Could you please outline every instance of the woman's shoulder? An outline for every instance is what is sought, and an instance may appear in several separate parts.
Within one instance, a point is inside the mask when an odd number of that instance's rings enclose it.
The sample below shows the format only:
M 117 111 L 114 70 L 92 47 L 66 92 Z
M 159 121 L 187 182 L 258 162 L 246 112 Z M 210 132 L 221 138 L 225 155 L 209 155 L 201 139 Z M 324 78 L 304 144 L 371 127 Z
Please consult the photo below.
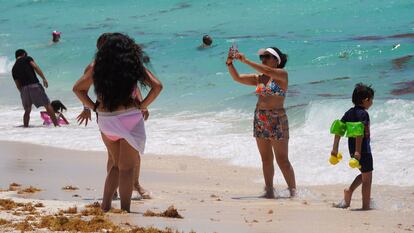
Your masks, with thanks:
M 283 68 L 276 68 L 277 71 L 280 76 L 281 74 L 285 76 L 287 78 L 288 77 L 288 73 L 287 70 L 286 70 Z

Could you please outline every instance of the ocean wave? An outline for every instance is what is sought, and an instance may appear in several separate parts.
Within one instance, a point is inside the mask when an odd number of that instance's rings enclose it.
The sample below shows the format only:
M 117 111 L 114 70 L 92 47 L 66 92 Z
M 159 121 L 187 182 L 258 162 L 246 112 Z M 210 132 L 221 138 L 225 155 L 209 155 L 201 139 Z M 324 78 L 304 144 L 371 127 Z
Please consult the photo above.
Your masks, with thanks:
M 10 74 L 14 63 L 8 59 L 8 58 L 4 56 L 0 56 L 0 77 L 7 74 Z
M 206 158 L 227 160 L 232 164 L 240 166 L 257 167 L 261 166 L 260 156 L 257 150 L 256 143 L 252 135 L 252 112 L 242 110 L 228 109 L 220 112 L 197 112 L 187 111 L 169 115 L 161 114 L 156 110 L 152 110 L 150 120 L 146 121 L 147 139 L 147 154 L 172 155 L 186 155 Z M 348 160 L 347 139 L 342 139 L 340 146 L 345 158 L 340 164 L 333 166 L 328 163 L 329 155 L 334 137 L 329 134 L 329 127 L 333 120 L 340 118 L 345 111 L 351 106 L 349 100 L 323 100 L 311 102 L 300 111 L 287 111 L 291 122 L 289 156 L 295 170 L 298 184 L 317 185 L 343 183 L 350 183 L 358 171 L 350 169 L 347 164 Z M 390 185 L 414 185 L 414 171 L 412 167 L 414 163 L 412 141 L 414 141 L 414 101 L 396 99 L 384 101 L 376 101 L 369 111 L 371 118 L 371 126 L 372 148 L 374 160 L 374 183 Z M 20 141 L 80 150 L 105 150 L 97 125 L 93 120 L 88 127 L 78 126 L 74 121 L 81 108 L 70 108 L 66 114 L 72 124 L 68 126 L 56 128 L 49 128 L 42 126 L 38 111 L 33 111 L 31 124 L 36 126 L 28 129 L 17 127 L 21 122 L 22 109 L 18 107 L 10 107 L 2 106 L 0 113 L 0 140 Z M 281 172 L 277 168 L 275 183 L 285 185 Z

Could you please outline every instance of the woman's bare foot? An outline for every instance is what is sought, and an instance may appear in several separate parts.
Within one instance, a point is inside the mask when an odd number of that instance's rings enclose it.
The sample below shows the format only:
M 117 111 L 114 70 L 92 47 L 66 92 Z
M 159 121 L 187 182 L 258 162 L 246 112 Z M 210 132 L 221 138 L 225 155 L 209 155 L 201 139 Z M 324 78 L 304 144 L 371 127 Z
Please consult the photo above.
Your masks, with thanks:
M 109 204 L 110 205 L 106 204 L 105 205 L 102 201 L 101 208 L 103 212 L 107 212 L 111 209 L 111 205 Z
M 140 194 L 143 199 L 151 199 L 151 197 L 149 191 L 145 190 L 140 184 L 138 184 L 134 186 L 134 189 Z
M 264 194 L 259 197 L 269 199 L 274 199 L 275 197 L 274 191 L 275 191 L 273 187 L 265 187 Z

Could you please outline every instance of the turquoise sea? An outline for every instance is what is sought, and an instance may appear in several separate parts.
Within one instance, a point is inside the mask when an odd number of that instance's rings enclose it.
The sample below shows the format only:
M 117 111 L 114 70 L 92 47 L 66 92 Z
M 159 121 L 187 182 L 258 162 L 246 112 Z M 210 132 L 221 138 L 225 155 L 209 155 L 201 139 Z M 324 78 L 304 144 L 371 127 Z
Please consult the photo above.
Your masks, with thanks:
M 104 150 L 95 122 L 86 128 L 75 125 L 75 118 L 82 108 L 70 89 L 81 75 L 86 65 L 93 59 L 97 37 L 104 32 L 122 32 L 128 34 L 144 47 L 151 60 L 150 67 L 164 84 L 164 90 L 150 110 L 150 120 L 146 123 L 148 134 L 147 154 L 192 155 L 210 158 L 227 159 L 236 166 L 261 166 L 252 131 L 252 114 L 257 100 L 253 92 L 254 88 L 235 83 L 230 77 L 224 64 L 228 48 L 234 43 L 252 60 L 259 62 L 256 50 L 274 45 L 290 56 L 286 68 L 289 73 L 289 89 L 286 101 L 291 130 L 290 156 L 300 183 L 325 184 L 348 182 L 356 171 L 350 171 L 345 162 L 334 168 L 327 163 L 332 139 L 328 131 L 331 122 L 352 106 L 350 98 L 354 85 L 359 82 L 371 84 L 376 91 L 374 106 L 369 110 L 372 123 L 372 143 L 376 176 L 374 182 L 381 184 L 414 185 L 414 146 L 414 58 L 414 1 L 356 0 L 342 1 L 326 0 L 258 1 L 168 0 L 149 1 L 135 0 L 114 1 L 104 0 L 0 0 L 0 140 L 22 141 L 81 150 Z M 32 115 L 33 129 L 20 129 L 22 112 L 19 96 L 9 73 L 14 62 L 14 51 L 19 48 L 25 48 L 44 71 L 50 85 L 47 92 L 51 99 L 61 99 L 69 108 L 67 114 L 74 124 L 56 129 L 43 127 L 37 110 Z M 210 34 L 214 40 L 212 49 L 197 50 L 204 34 Z M 52 30 L 62 31 L 61 42 L 54 45 L 50 43 Z M 242 64 L 235 64 L 240 72 L 253 72 L 250 68 Z M 345 139 L 341 145 L 343 152 L 347 154 Z M 320 176 L 320 172 L 328 172 L 333 175 Z M 283 183 L 280 174 L 277 180 Z

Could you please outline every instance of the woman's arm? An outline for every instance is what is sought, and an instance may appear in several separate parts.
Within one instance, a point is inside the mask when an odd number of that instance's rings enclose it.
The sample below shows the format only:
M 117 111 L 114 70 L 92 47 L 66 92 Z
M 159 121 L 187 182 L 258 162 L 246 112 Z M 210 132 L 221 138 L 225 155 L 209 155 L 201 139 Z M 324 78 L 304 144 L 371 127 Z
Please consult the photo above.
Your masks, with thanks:
M 93 69 L 88 69 L 81 78 L 77 81 L 73 87 L 73 91 L 86 108 L 87 107 L 91 109 L 94 109 L 94 103 L 88 95 L 88 92 L 90 88 L 93 83 Z
M 135 93 L 135 100 L 138 105 L 140 105 L 143 100 L 142 94 L 139 88 L 136 88 L 134 95 Z M 149 113 L 148 109 L 141 109 L 142 115 L 143 113 L 144 120 L 147 120 L 149 117 Z
M 258 75 L 256 74 L 241 74 L 240 76 L 233 64 L 233 61 L 232 52 L 230 48 L 229 51 L 228 57 L 226 63 L 228 70 L 233 79 L 234 80 L 238 82 L 247 85 L 257 86 L 257 81 Z
M 235 54 L 235 58 L 248 65 L 259 72 L 260 73 L 262 73 L 267 76 L 278 82 L 279 85 L 287 86 L 288 80 L 288 76 L 287 72 L 283 69 L 274 68 L 261 64 L 256 63 L 247 59 L 244 54 L 240 53 Z
M 257 86 L 257 81 L 258 75 L 256 74 L 243 74 L 239 75 L 233 64 L 229 65 L 228 64 L 228 68 L 229 72 L 233 79 L 234 80 L 238 82 L 247 85 Z
M 162 83 L 147 69 L 145 69 L 149 78 L 148 80 L 148 84 L 151 88 L 151 89 L 147 95 L 140 103 L 139 109 L 146 109 L 157 97 L 160 93 L 163 87 Z

